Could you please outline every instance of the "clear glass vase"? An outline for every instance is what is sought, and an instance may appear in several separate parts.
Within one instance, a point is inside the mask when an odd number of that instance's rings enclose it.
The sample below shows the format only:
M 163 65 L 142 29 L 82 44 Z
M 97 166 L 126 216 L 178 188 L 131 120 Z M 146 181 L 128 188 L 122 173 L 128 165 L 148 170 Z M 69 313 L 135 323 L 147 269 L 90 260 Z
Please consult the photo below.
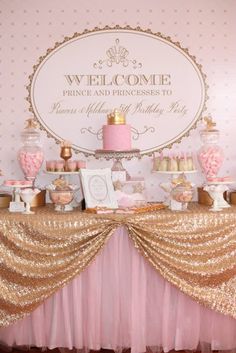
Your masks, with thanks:
M 181 204 L 181 210 L 183 211 L 187 210 L 188 203 L 192 201 L 193 199 L 194 191 L 193 187 L 187 186 L 183 184 L 180 184 L 178 185 L 172 189 L 171 194 L 170 194 L 172 199 L 177 202 Z
M 40 142 L 40 134 L 36 127 L 36 122 L 32 119 L 30 119 L 26 122 L 28 123 L 26 127 L 21 134 L 21 139 L 24 145 L 19 149 L 18 154 L 18 160 L 25 177 L 27 180 L 31 180 L 33 184 L 38 173 L 42 165 L 44 157 L 43 151 Z
M 203 130 L 199 132 L 203 143 L 202 147 L 199 150 L 197 155 L 199 163 L 201 167 L 203 173 L 207 179 L 215 178 L 217 175 L 223 163 L 224 159 L 224 153 L 222 149 L 218 144 L 219 140 L 219 130 Z

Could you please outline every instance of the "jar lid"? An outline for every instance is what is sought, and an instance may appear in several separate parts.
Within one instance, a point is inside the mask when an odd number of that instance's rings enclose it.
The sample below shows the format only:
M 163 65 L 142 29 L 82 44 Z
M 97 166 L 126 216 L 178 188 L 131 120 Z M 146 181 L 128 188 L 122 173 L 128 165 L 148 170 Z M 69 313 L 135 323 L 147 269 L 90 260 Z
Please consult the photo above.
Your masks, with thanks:
M 201 130 L 200 133 L 201 136 L 219 136 L 220 132 L 219 130 L 215 129 L 210 130 L 204 129 L 206 130 Z
M 216 128 L 216 124 L 213 120 L 211 116 L 207 116 L 203 118 L 205 125 L 205 129 L 201 131 L 204 132 L 217 132 L 218 134 L 219 130 L 217 129 Z
M 38 130 L 37 129 L 37 123 L 34 118 L 30 118 L 26 120 L 26 125 L 24 129 L 21 134 L 22 140 L 32 141 L 36 141 L 40 139 L 40 134 Z

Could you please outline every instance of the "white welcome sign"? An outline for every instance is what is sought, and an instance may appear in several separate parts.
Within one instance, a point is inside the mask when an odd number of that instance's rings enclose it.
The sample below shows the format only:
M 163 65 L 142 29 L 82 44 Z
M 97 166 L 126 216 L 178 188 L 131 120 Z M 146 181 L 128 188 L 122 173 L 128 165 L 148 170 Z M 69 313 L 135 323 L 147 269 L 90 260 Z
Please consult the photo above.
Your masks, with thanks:
M 123 111 L 126 115 L 126 122 L 132 126 L 132 147 L 140 149 L 142 154 L 148 154 L 170 146 L 174 143 L 180 141 L 196 124 L 205 108 L 206 94 L 205 77 L 202 72 L 194 57 L 190 56 L 187 50 L 181 48 L 179 43 L 174 43 L 167 37 L 139 29 L 121 28 L 117 27 L 86 31 L 81 34 L 76 34 L 71 38 L 67 38 L 61 43 L 57 43 L 53 49 L 49 49 L 45 55 L 34 68 L 29 87 L 29 100 L 32 111 L 43 129 L 57 141 L 68 140 L 72 142 L 74 150 L 89 154 L 94 154 L 96 149 L 102 148 L 102 125 L 106 124 L 106 115 L 116 108 Z

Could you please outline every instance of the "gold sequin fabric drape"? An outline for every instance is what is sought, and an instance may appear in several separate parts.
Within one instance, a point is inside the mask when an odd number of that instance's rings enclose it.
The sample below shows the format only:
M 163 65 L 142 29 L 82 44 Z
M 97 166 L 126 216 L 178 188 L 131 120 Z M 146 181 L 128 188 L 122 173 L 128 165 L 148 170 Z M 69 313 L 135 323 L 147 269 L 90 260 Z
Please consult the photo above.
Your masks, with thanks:
M 123 215 L 93 215 L 75 211 L 64 214 L 57 213 L 50 207 L 45 207 L 37 210 L 35 215 L 12 214 L 5 210 L 0 212 L 0 258 L 1 263 L 0 272 L 1 276 L 0 289 L 0 326 L 6 326 L 21 318 L 32 311 L 51 295 L 66 284 L 88 266 L 119 226 L 126 226 L 130 237 L 138 250 L 163 277 L 200 303 L 222 313 L 236 318 L 236 206 L 218 213 L 210 212 L 206 207 L 193 204 L 188 212 L 173 212 L 166 210 L 141 214 Z

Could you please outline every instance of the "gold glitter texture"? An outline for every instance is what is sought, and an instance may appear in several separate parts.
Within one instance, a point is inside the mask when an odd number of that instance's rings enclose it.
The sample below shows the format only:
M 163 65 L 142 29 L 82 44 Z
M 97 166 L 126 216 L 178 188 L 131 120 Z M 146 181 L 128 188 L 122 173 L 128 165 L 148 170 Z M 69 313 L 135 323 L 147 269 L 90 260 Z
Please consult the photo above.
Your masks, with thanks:
M 126 226 L 129 234 L 139 252 L 145 257 L 164 278 L 200 303 L 222 313 L 236 318 L 236 206 L 218 213 L 209 212 L 208 207 L 192 204 L 189 211 L 183 212 L 175 212 L 168 210 L 138 214 L 122 215 L 106 214 L 102 215 L 88 214 L 75 210 L 69 213 L 63 214 L 55 213 L 52 207 L 48 206 L 37 209 L 35 215 L 12 214 L 5 210 L 0 211 L 0 321 L 0 326 L 7 326 L 31 312 L 47 298 L 83 271 L 93 260 L 106 243 L 117 227 Z

